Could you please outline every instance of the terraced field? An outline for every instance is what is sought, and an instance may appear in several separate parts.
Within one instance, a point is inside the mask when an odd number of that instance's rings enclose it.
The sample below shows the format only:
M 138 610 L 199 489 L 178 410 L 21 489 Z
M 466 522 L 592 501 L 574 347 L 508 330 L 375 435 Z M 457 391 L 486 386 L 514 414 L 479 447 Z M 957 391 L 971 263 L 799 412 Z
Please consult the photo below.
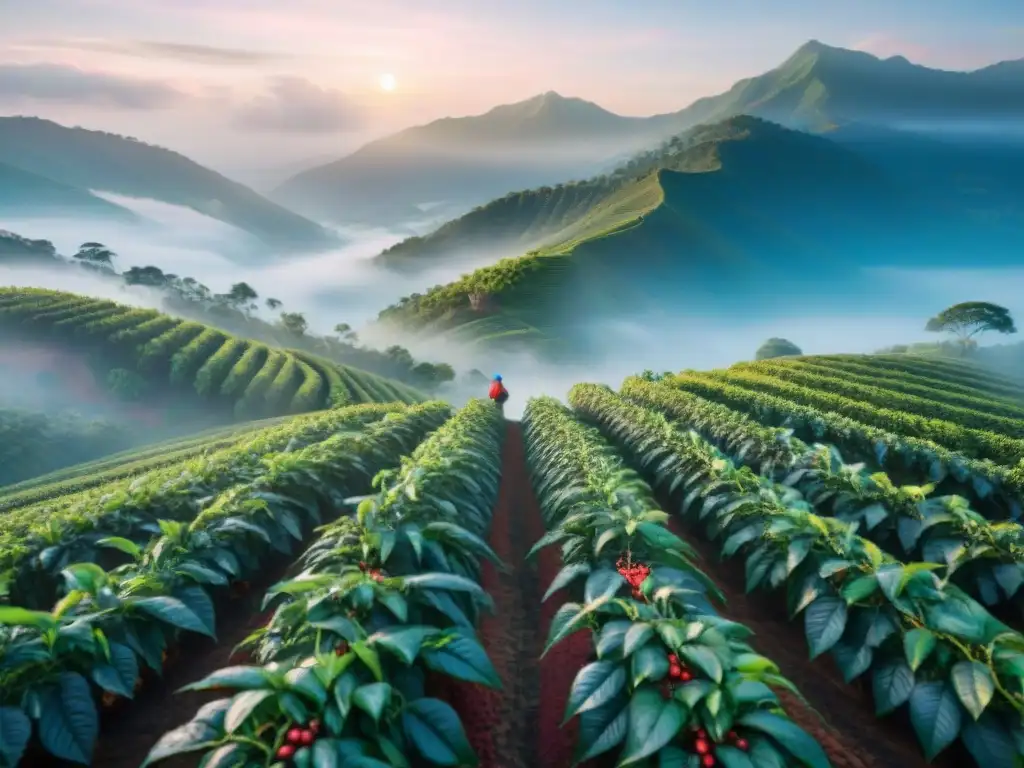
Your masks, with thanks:
M 10 505 L 0 519 L 0 750 L 6 765 L 40 765 L 50 758 L 118 768 L 143 763 L 266 766 L 464 766 L 552 768 L 608 766 L 918 768 L 926 765 L 1019 768 L 1024 764 L 1024 541 L 1019 523 L 1021 467 L 981 456 L 995 445 L 1011 459 L 1019 385 L 968 366 L 901 356 L 786 359 L 652 382 L 631 377 L 620 390 L 580 383 L 565 405 L 547 397 L 529 401 L 521 426 L 480 400 L 454 412 L 441 403 L 351 406 L 201 437 L 218 450 L 45 501 Z M 864 410 L 881 389 L 888 398 L 873 421 Z
M 248 420 L 313 411 L 334 404 L 395 401 L 408 403 L 424 401 L 425 396 L 407 386 L 370 373 L 337 364 L 307 353 L 277 348 L 233 336 L 211 327 L 152 311 L 50 290 L 0 288 L 0 332 L 8 339 L 36 341 L 101 352 L 112 367 L 121 367 L 135 372 L 154 385 L 194 395 L 198 402 L 219 404 L 239 418 Z

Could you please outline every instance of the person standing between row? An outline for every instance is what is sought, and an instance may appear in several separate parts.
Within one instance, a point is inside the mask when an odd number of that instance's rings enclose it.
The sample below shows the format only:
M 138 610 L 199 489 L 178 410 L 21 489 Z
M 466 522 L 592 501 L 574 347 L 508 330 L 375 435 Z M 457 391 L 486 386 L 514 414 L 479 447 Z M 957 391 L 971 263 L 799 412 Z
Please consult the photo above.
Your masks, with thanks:
M 499 408 L 503 411 L 504 403 L 508 400 L 509 394 L 503 383 L 501 374 L 495 374 L 492 379 L 489 391 L 489 398 L 495 402 Z

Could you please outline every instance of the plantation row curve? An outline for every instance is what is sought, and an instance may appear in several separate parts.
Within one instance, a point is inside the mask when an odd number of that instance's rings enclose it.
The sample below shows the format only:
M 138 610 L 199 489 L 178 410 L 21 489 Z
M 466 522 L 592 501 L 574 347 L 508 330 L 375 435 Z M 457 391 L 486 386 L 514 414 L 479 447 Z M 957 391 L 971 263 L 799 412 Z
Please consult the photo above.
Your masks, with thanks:
M 302 351 L 275 348 L 235 336 L 211 326 L 113 302 L 43 289 L 0 288 L 0 333 L 7 341 L 42 341 L 79 350 L 85 348 L 103 355 L 110 368 L 126 368 L 154 385 L 190 393 L 199 402 L 213 402 L 248 420 L 318 410 L 330 404 L 373 402 L 422 402 L 427 396 L 399 382 L 333 362 Z

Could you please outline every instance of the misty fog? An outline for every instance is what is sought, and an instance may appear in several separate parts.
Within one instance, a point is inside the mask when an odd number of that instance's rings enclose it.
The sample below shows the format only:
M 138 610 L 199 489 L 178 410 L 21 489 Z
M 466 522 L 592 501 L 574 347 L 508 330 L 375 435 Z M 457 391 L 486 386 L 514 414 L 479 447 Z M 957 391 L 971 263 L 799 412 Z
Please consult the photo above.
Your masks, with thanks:
M 650 312 L 617 322 L 595 321 L 586 328 L 604 351 L 601 360 L 582 367 L 542 363 L 529 355 L 453 347 L 442 340 L 420 340 L 401 335 L 367 337 L 376 346 L 398 343 L 408 347 L 417 358 L 451 363 L 458 370 L 481 369 L 485 374 L 502 373 L 512 394 L 508 413 L 518 415 L 527 396 L 546 394 L 562 397 L 573 382 L 594 381 L 617 385 L 624 377 L 648 368 L 656 371 L 719 367 L 750 358 L 767 337 L 780 336 L 794 341 L 805 353 L 870 352 L 894 344 L 938 340 L 923 330 L 927 316 L 959 301 L 984 300 L 1006 305 L 1019 318 L 1024 316 L 1024 303 L 1018 287 L 1024 283 L 1023 268 L 1012 270 L 875 270 L 867 275 L 878 289 L 862 299 L 852 297 L 832 315 L 802 310 L 796 297 L 786 315 L 709 320 L 681 313 Z M 414 275 L 398 275 L 375 266 L 371 258 L 409 233 L 379 228 L 342 230 L 349 243 L 335 251 L 302 257 L 283 254 L 272 263 L 243 263 L 248 234 L 194 211 L 158 202 L 103 195 L 143 216 L 149 223 L 144 227 L 89 220 L 46 220 L 0 221 L 0 226 L 24 236 L 52 240 L 60 253 L 71 255 L 82 241 L 96 240 L 115 250 L 119 272 L 133 266 L 155 265 L 167 272 L 195 278 L 216 292 L 226 292 L 232 283 L 245 280 L 264 298 L 273 297 L 284 302 L 283 310 L 304 312 L 314 333 L 329 333 L 335 324 L 345 322 L 357 328 L 373 320 L 381 309 L 405 295 L 445 283 L 474 268 L 497 261 L 505 252 L 476 252 L 472 261 L 434 267 Z M 129 289 L 86 273 L 0 267 L 0 284 L 48 287 L 114 299 L 140 306 L 159 306 L 156 294 L 142 287 Z M 449 393 L 456 400 L 475 394 L 454 386 Z M 1015 339 L 982 337 L 983 345 Z

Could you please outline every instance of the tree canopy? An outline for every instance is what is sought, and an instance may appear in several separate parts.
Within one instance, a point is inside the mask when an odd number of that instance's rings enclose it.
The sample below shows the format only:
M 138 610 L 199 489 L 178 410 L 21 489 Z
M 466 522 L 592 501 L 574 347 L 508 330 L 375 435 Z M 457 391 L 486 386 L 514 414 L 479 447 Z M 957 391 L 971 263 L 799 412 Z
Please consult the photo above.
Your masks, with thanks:
M 964 302 L 949 307 L 928 320 L 925 330 L 931 332 L 946 332 L 954 334 L 961 345 L 964 352 L 974 344 L 974 337 L 982 333 L 990 331 L 1006 334 L 1016 333 L 1016 328 L 1007 308 L 987 302 Z
M 802 350 L 792 342 L 784 338 L 772 337 L 763 343 L 756 353 L 756 360 L 762 360 L 786 356 L 803 355 Z

